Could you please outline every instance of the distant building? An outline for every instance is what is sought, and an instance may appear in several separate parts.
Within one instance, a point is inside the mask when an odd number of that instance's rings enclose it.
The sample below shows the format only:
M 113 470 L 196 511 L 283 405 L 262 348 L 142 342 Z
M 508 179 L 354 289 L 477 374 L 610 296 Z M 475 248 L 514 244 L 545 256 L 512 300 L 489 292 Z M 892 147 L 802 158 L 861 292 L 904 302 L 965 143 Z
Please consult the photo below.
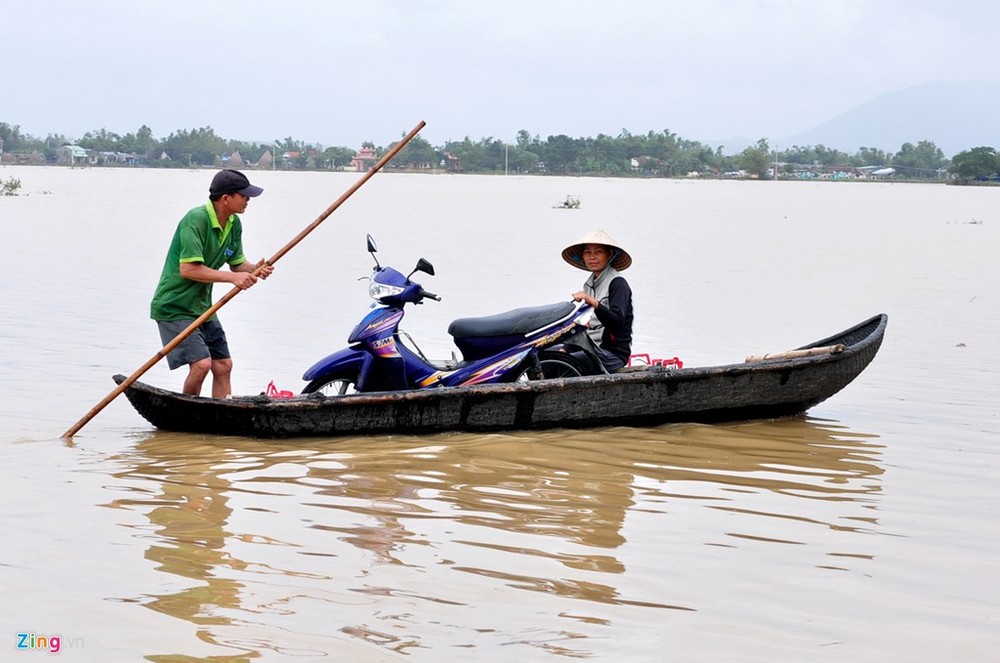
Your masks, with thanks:
M 88 152 L 88 156 L 89 162 L 97 165 L 108 166 L 134 166 L 139 165 L 140 159 L 138 155 L 134 153 L 117 152 L 109 151 L 102 151 L 96 153 Z
M 285 169 L 290 169 L 296 166 L 296 161 L 301 156 L 301 152 L 289 150 L 282 152 L 279 156 L 280 160 L 276 161 L 277 165 L 278 165 Z M 273 161 L 271 165 L 275 165 Z
M 443 154 L 442 164 L 448 172 L 461 172 L 462 168 L 460 158 L 446 150 Z
M 213 164 L 214 168 L 242 168 L 246 166 L 244 161 L 238 151 L 228 154 L 216 155 Z
M 351 163 L 356 172 L 366 172 L 371 169 L 374 164 L 378 161 L 374 148 L 362 147 L 356 154 Z
M 63 145 L 56 150 L 57 164 L 62 165 L 76 165 L 90 163 L 91 159 L 87 150 L 77 145 Z

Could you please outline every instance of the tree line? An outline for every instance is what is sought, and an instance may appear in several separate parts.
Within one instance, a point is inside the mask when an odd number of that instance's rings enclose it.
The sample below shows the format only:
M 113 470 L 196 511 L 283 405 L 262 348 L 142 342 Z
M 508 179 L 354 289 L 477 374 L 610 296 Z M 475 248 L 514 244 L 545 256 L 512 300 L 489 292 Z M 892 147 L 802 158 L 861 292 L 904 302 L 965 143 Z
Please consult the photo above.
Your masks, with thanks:
M 789 177 L 801 172 L 837 168 L 894 168 L 896 176 L 911 179 L 942 179 L 946 173 L 961 182 L 1000 178 L 1000 158 L 992 147 L 976 147 L 958 154 L 950 162 L 932 141 L 907 142 L 895 153 L 864 146 L 852 154 L 820 145 L 773 149 L 765 138 L 735 154 L 724 154 L 722 147 L 713 148 L 696 141 L 686 140 L 667 130 L 634 135 L 624 129 L 616 136 L 602 135 L 576 139 L 563 134 L 541 138 L 521 129 L 512 143 L 492 137 L 447 141 L 443 146 L 433 146 L 419 135 L 410 141 L 389 166 L 396 169 L 448 169 L 468 173 L 502 173 L 666 177 L 734 174 L 759 178 Z M 88 132 L 76 140 L 57 133 L 41 138 L 23 134 L 18 126 L 0 122 L 0 135 L 5 153 L 39 153 L 46 162 L 56 162 L 58 148 L 71 143 L 92 151 L 135 154 L 146 167 L 217 167 L 220 159 L 238 153 L 245 163 L 256 163 L 267 153 L 277 160 L 276 167 L 292 169 L 341 169 L 349 166 L 358 149 L 344 146 L 326 147 L 286 137 L 268 142 L 249 142 L 219 137 L 211 127 L 175 131 L 159 140 L 145 124 L 135 132 L 122 135 L 102 129 Z M 364 142 L 361 147 L 371 148 L 378 158 L 393 147 Z

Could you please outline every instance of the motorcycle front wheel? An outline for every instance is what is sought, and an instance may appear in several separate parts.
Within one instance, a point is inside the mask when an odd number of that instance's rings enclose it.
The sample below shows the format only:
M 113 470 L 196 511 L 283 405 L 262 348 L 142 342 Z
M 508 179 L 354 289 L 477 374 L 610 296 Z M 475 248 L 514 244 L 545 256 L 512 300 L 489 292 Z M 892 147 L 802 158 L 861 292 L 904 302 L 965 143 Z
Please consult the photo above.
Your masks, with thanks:
M 580 360 L 566 352 L 552 351 L 540 351 L 538 355 L 538 363 L 540 370 L 540 374 L 533 365 L 529 364 L 516 373 L 513 382 L 521 382 L 530 380 L 575 377 L 586 375 L 586 369 Z
M 325 396 L 330 397 L 357 393 L 355 379 L 341 378 L 322 378 L 314 380 L 305 387 L 302 392 L 303 394 L 316 393 L 321 393 Z

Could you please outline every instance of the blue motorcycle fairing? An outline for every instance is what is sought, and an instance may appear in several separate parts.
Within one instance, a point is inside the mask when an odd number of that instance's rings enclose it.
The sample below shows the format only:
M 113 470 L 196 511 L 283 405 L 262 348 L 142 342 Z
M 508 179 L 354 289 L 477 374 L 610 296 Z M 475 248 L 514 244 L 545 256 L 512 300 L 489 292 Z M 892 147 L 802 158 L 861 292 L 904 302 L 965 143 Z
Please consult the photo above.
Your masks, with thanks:
M 397 305 L 403 303 L 415 303 L 420 301 L 422 288 L 418 283 L 411 281 L 403 274 L 391 267 L 384 267 L 378 269 L 372 278 L 377 283 L 404 289 L 396 294 L 383 296 L 378 299 L 381 303 L 389 305 Z
M 424 387 L 438 383 L 443 386 L 468 386 L 478 384 L 496 382 L 502 379 L 505 374 L 520 365 L 531 351 L 531 347 L 527 345 L 517 347 L 495 356 L 468 363 L 457 370 L 451 371 L 442 375 L 433 374 L 427 377 L 419 386 Z
M 318 361 L 304 373 L 303 379 L 310 382 L 327 376 L 342 376 L 346 378 L 354 379 L 358 390 L 362 390 L 361 378 L 368 375 L 373 356 L 359 346 L 352 346 L 340 350 Z
M 400 271 L 388 266 L 385 266 L 376 270 L 373 278 L 380 283 L 397 286 L 405 286 L 408 282 L 406 278 Z
M 372 338 L 384 335 L 386 331 L 392 332 L 399 321 L 403 316 L 403 310 L 396 307 L 376 307 L 366 315 L 353 329 L 348 339 L 348 343 L 356 343 L 366 341 Z

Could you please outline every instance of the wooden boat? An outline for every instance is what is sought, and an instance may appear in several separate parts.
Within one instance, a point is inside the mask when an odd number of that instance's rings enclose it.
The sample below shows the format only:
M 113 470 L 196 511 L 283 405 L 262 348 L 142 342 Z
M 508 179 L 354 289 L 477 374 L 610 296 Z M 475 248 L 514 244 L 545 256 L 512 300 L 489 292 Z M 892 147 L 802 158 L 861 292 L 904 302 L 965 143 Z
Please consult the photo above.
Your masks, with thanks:
M 882 342 L 888 319 L 883 313 L 835 335 L 790 352 L 749 358 L 741 364 L 676 369 L 652 366 L 610 375 L 542 380 L 517 383 L 356 394 L 330 397 L 314 394 L 275 399 L 264 395 L 218 399 L 188 396 L 136 382 L 124 392 L 136 410 L 156 427 L 173 431 L 272 438 L 517 429 L 572 428 L 615 425 L 644 426 L 675 422 L 721 422 L 784 417 L 800 414 L 837 393 L 857 377 L 874 358 Z M 114 378 L 120 385 L 126 378 L 117 374 Z

